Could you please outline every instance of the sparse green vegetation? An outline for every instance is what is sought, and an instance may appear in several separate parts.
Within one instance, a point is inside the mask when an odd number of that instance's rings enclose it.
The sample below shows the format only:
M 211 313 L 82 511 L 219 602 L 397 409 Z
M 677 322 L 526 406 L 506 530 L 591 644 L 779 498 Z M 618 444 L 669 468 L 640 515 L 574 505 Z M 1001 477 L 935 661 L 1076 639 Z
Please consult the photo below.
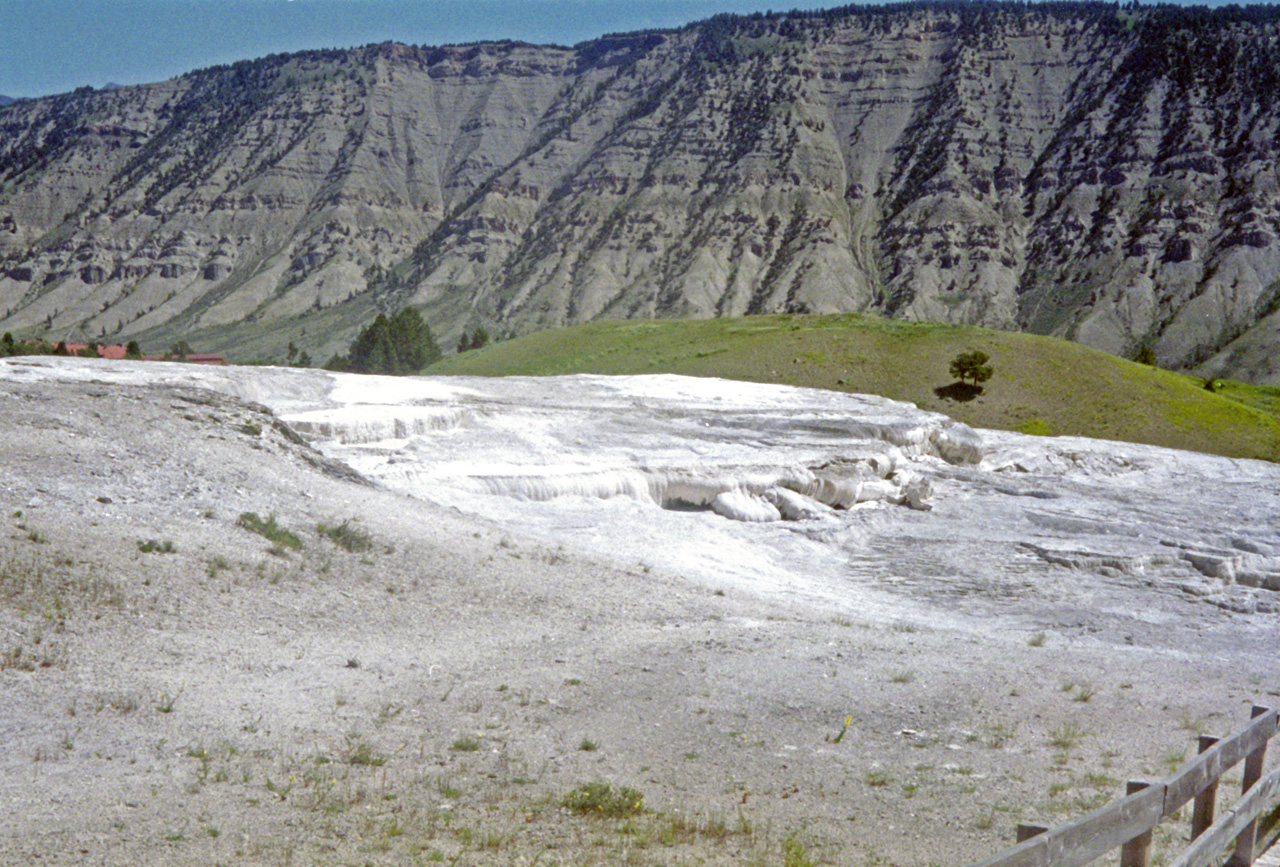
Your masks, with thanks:
M 982 740 L 989 749 L 999 749 L 1015 737 L 1016 726 L 997 722 L 986 725 Z
M 1064 750 L 1070 750 L 1079 744 L 1083 739 L 1086 733 L 1084 729 L 1075 721 L 1066 721 L 1049 732 L 1049 740 L 1052 745 Z
M 1092 685 L 1086 682 L 1076 683 L 1072 697 L 1073 701 L 1084 703 L 1089 701 L 1096 693 L 1096 688 Z
M 625 786 L 614 789 L 611 784 L 604 782 L 593 782 L 580 785 L 565 795 L 561 801 L 561 805 L 572 812 L 582 815 L 600 818 L 621 818 L 637 815 L 643 812 L 644 794 L 635 789 Z
M 837 744 L 842 740 L 852 723 L 852 714 L 847 715 L 839 732 L 833 737 L 828 735 L 827 738 L 829 742 Z
M 783 867 L 815 867 L 815 863 L 810 856 L 806 848 L 799 840 L 796 832 L 792 832 L 784 840 L 782 845 L 783 859 Z
M 0 600 L 17 610 L 39 614 L 46 620 L 56 623 L 78 612 L 99 612 L 103 610 L 118 610 L 124 607 L 125 597 L 119 585 L 99 574 L 99 568 L 92 564 L 78 564 L 66 557 L 46 557 L 33 555 L 29 557 L 12 557 L 0 562 Z
M 1280 460 L 1280 391 L 1225 381 L 1215 394 L 1203 390 L 1203 380 L 1141 365 L 1074 343 L 1033 335 L 940 324 L 887 320 L 857 313 L 819 316 L 770 315 L 731 319 L 628 322 L 607 321 L 531 334 L 439 361 L 426 371 L 431 374 L 490 375 L 629 374 L 670 373 L 785 384 L 881 395 L 945 413 L 974 426 L 1048 435 L 1075 435 L 1146 443 L 1233 456 Z M 998 386 L 971 400 L 952 400 L 936 393 L 939 371 L 977 342 L 985 347 Z
M 174 711 L 177 700 L 183 692 L 183 688 L 179 688 L 175 694 L 171 695 L 167 692 L 163 692 L 155 707 L 156 711 L 163 714 L 169 714 Z
M 457 737 L 451 745 L 452 750 L 458 752 L 477 752 L 480 748 L 480 739 L 473 735 L 468 734 Z
M 347 519 L 336 525 L 320 524 L 317 529 L 319 535 L 326 538 L 345 551 L 353 553 L 362 553 L 371 550 L 373 546 L 372 536 L 368 532 L 356 527 L 351 519 Z
M 1207 717 L 1201 716 L 1196 716 L 1184 711 L 1180 723 L 1180 728 L 1197 736 L 1205 734 L 1209 729 L 1209 721 Z
M 160 541 L 155 539 L 144 541 L 139 540 L 137 544 L 138 550 L 142 553 L 157 553 L 164 554 L 175 553 L 176 549 L 173 542 L 169 540 Z
M 1161 757 L 1160 762 L 1166 775 L 1171 775 L 1177 772 L 1185 762 L 1187 758 L 1187 752 L 1183 750 L 1174 749 L 1167 752 Z
M 279 547 L 297 551 L 302 549 L 303 545 L 301 538 L 296 534 L 278 525 L 274 514 L 264 520 L 255 513 L 251 512 L 245 512 L 240 515 L 237 521 L 238 526 L 262 536 Z
M 7 669 L 32 672 L 41 669 L 64 668 L 66 664 L 65 648 L 61 645 L 44 641 L 43 637 L 38 634 L 30 637 L 28 644 L 16 644 L 0 652 L 0 671 Z
M 122 715 L 126 715 L 136 710 L 139 705 L 137 695 L 122 693 L 112 693 L 110 694 L 100 694 L 96 699 L 95 712 L 101 712 L 109 707 Z
M 1020 433 L 1032 436 L 1050 436 L 1054 435 L 1054 430 L 1047 422 L 1039 418 L 1032 418 L 1017 425 L 1016 430 Z
M 348 734 L 346 738 L 346 753 L 345 760 L 349 765 L 380 767 L 388 762 L 387 756 L 379 752 L 375 748 L 367 739 L 354 734 Z

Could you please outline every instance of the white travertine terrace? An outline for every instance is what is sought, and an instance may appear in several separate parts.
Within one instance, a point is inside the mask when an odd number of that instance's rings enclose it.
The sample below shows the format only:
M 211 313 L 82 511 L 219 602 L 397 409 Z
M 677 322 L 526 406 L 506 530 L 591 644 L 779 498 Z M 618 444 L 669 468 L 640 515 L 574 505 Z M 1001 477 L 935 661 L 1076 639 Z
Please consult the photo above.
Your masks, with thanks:
M 460 510 L 580 553 L 677 572 L 707 584 L 731 584 L 760 592 L 892 608 L 932 601 L 945 613 L 962 600 L 977 606 L 1013 594 L 1034 594 L 1047 600 L 1079 593 L 1082 604 L 1104 605 L 1113 585 L 1148 586 L 1246 613 L 1280 610 L 1280 466 L 1132 444 L 973 430 L 946 417 L 887 399 L 789 387 L 671 376 L 515 378 L 389 378 L 267 368 L 202 368 L 177 364 L 100 363 L 69 359 L 14 359 L 0 367 L 0 379 L 37 377 L 126 382 L 165 381 L 209 388 L 265 404 L 312 445 L 377 483 L 438 506 Z

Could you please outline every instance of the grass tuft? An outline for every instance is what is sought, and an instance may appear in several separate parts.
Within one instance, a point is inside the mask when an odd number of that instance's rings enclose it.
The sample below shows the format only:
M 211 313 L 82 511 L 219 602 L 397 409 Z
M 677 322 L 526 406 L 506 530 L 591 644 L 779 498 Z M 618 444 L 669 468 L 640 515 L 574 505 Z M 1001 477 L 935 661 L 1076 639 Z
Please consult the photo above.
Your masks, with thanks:
M 178 698 L 180 697 L 185 687 L 180 687 L 177 692 L 172 695 L 164 691 L 155 707 L 158 713 L 169 714 L 173 712 Z
M 458 752 L 476 752 L 480 750 L 480 740 L 476 736 L 468 734 L 458 737 L 452 744 L 452 750 Z
M 1070 750 L 1079 744 L 1087 733 L 1076 721 L 1066 721 L 1049 732 L 1049 740 L 1052 745 L 1064 750 Z
M 608 782 L 593 782 L 580 785 L 565 795 L 561 802 L 562 807 L 580 815 L 602 818 L 623 818 L 637 815 L 643 812 L 644 793 L 629 787 L 621 787 L 615 790 Z
M 257 534 L 272 542 L 279 548 L 288 548 L 295 551 L 301 550 L 303 546 L 301 538 L 296 534 L 277 524 L 274 514 L 264 520 L 253 512 L 245 512 L 240 515 L 237 521 L 237 525 L 244 529 Z
M 361 553 L 369 551 L 374 547 L 372 537 L 368 532 L 355 527 L 352 520 L 348 519 L 337 525 L 320 524 L 317 528 L 318 535 L 328 539 L 336 545 L 346 551 L 352 553 Z
M 377 751 L 369 741 L 357 735 L 349 734 L 346 738 L 346 751 L 345 760 L 348 764 L 357 766 L 378 767 L 385 765 L 388 760 L 387 756 Z
M 799 840 L 796 832 L 792 832 L 784 840 L 782 845 L 783 859 L 783 867 L 815 867 L 815 863 L 809 854 L 806 848 Z

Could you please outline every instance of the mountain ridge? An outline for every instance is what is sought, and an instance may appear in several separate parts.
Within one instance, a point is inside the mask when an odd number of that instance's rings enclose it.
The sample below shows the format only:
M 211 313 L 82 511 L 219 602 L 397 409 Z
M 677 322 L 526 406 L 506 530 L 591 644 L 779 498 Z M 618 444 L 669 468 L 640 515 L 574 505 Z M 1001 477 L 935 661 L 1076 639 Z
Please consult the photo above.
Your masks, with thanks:
M 23 101 L 0 114 L 0 328 L 106 339 L 198 339 L 217 349 L 271 359 L 292 339 L 318 357 L 339 350 L 375 312 L 418 305 L 446 346 L 477 324 L 504 335 L 596 319 L 856 311 L 1051 334 L 1128 356 L 1150 346 L 1163 365 L 1260 382 L 1280 382 L 1273 349 L 1280 341 L 1280 205 L 1274 191 L 1278 12 L 1273 6 L 1213 10 L 1075 3 L 1040 7 L 942 2 L 708 19 L 681 29 L 611 35 L 569 48 L 508 42 L 430 48 L 393 44 L 282 55 L 201 70 L 168 82 Z

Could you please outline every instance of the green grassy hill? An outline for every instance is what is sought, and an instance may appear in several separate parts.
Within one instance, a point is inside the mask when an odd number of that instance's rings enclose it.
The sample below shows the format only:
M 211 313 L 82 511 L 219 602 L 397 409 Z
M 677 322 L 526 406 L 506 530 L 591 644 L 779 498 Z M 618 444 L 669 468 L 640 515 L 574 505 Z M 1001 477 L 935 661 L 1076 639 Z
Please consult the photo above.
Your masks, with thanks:
M 1227 455 L 1280 461 L 1280 390 L 1227 383 L 1215 394 L 1204 389 L 1202 380 L 1140 365 L 1074 343 L 1031 335 L 958 326 L 892 321 L 849 314 L 817 317 L 777 316 L 681 321 L 603 322 L 533 334 L 446 359 L 424 372 L 435 375 L 551 375 L 577 373 L 622 374 L 670 373 L 775 383 L 882 395 L 946 414 L 971 425 L 1049 435 L 1075 435 L 1131 441 Z M 966 401 L 947 397 L 949 360 L 967 349 L 981 349 L 990 355 L 995 372 L 978 397 Z

